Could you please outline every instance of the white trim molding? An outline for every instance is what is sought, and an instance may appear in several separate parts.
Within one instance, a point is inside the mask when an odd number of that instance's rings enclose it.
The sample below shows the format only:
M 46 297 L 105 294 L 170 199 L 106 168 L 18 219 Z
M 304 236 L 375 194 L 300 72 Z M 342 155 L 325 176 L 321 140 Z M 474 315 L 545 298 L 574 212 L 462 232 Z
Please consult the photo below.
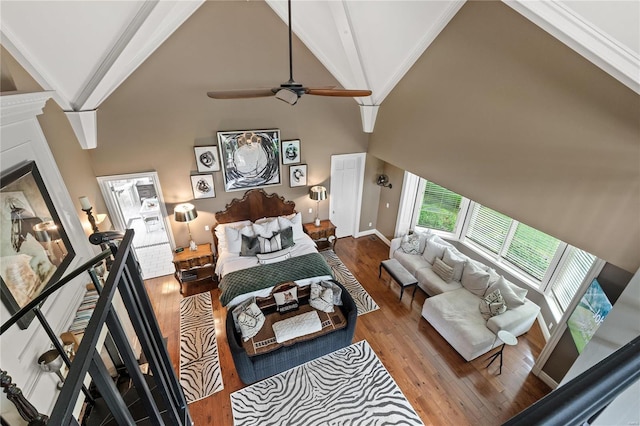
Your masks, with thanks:
M 23 93 L 17 92 L 6 95 L 0 96 L 0 117 L 3 126 L 32 118 L 43 113 L 43 109 L 48 99 L 54 95 L 54 91 L 44 91 L 40 92 L 31 92 Z
M 594 64 L 637 93 L 640 93 L 640 57 L 626 47 L 622 46 L 607 35 L 557 1 L 502 0 L 503 2 L 549 33 Z
M 66 111 L 64 112 L 67 117 L 82 148 L 86 150 L 97 148 L 97 117 L 96 110 L 89 110 L 87 111 Z

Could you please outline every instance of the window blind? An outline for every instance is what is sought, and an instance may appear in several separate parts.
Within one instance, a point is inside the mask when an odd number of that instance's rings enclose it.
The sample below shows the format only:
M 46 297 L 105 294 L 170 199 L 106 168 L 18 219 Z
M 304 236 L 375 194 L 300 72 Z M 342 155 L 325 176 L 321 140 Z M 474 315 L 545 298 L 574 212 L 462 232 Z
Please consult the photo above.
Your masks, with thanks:
M 550 264 L 560 243 L 559 240 L 522 223 L 518 223 L 513 237 L 505 255 L 507 260 L 539 281 L 543 279 Z
M 472 214 L 470 225 L 466 237 L 496 254 L 499 254 L 502 247 L 505 241 L 512 222 L 511 218 L 479 204 L 475 204 Z
M 423 193 L 421 208 L 417 224 L 419 226 L 450 232 L 454 230 L 460 208 L 462 197 L 457 194 L 430 181 L 426 181 L 424 195 Z
M 587 274 L 595 261 L 596 257 L 589 253 L 580 249 L 569 246 L 565 252 L 566 260 L 563 264 L 556 278 L 551 287 L 551 291 L 556 301 L 562 312 L 565 312 L 584 280 Z

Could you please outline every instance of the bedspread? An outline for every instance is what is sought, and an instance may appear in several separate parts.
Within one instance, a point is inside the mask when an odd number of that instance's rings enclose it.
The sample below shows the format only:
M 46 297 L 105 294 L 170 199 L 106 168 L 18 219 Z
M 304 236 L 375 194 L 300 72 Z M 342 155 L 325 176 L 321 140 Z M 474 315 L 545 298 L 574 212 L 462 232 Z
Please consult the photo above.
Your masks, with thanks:
M 223 306 L 225 306 L 238 295 L 273 286 L 282 282 L 296 280 L 318 276 L 327 275 L 333 276 L 332 271 L 321 254 L 317 253 L 312 253 L 288 259 L 281 262 L 270 264 L 261 265 L 229 273 L 223 277 L 219 285 L 221 292 L 220 300 Z

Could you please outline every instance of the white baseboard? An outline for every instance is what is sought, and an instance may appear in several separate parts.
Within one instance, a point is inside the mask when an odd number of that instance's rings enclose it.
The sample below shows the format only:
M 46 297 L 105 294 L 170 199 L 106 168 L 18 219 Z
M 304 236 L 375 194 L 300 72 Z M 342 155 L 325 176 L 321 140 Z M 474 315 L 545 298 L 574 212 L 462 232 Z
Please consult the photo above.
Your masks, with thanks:
M 537 320 L 539 324 L 542 333 L 546 343 L 547 342 L 548 342 L 550 338 L 550 333 L 542 315 L 540 311 L 537 316 Z
M 354 238 L 358 238 L 369 235 L 375 235 L 379 237 L 383 242 L 389 246 L 391 245 L 391 242 L 381 233 L 376 229 L 372 229 L 370 230 L 362 231 L 357 233 L 354 237 Z
M 536 368 L 532 369 L 532 373 L 542 380 L 543 382 L 549 386 L 552 390 L 557 388 L 558 387 L 558 383 L 556 381 L 543 371 L 541 371 L 535 372 Z

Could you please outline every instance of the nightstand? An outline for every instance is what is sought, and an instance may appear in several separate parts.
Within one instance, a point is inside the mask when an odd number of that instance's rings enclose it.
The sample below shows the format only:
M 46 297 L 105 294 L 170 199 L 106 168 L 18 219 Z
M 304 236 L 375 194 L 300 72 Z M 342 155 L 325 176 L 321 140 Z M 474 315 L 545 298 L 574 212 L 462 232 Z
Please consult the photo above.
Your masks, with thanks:
M 178 253 L 174 253 L 173 260 L 176 270 L 174 275 L 176 279 L 180 284 L 180 293 L 186 296 L 210 289 L 217 288 L 217 281 L 214 274 L 215 260 L 210 243 L 199 244 L 196 251 L 192 251 L 187 248 L 183 251 Z
M 322 220 L 319 226 L 317 226 L 313 223 L 307 223 L 303 224 L 304 231 L 306 232 L 317 245 L 319 251 L 330 249 L 335 249 L 335 245 L 337 239 L 335 235 L 336 228 L 334 224 L 332 224 L 330 220 Z

